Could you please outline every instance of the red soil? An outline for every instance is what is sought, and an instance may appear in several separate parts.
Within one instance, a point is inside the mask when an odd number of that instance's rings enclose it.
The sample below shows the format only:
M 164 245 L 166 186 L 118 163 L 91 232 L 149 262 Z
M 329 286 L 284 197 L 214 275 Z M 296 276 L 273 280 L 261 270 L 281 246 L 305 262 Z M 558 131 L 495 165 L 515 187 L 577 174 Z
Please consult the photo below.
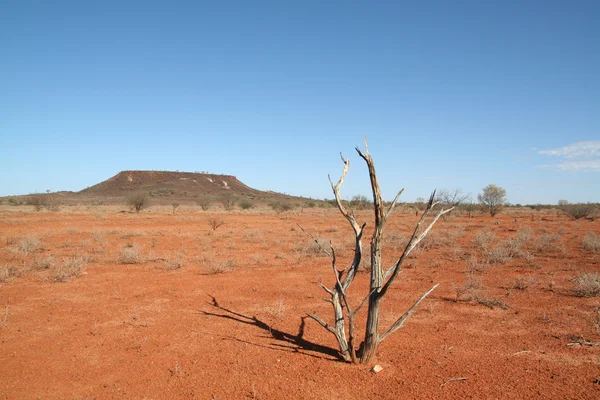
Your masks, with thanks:
M 375 375 L 369 367 L 346 364 L 335 358 L 335 338 L 312 320 L 306 319 L 301 339 L 298 335 L 303 316 L 314 311 L 328 321 L 332 313 L 317 282 L 333 283 L 328 258 L 316 253 L 296 222 L 321 239 L 331 239 L 340 253 L 341 265 L 352 258 L 352 235 L 347 222 L 335 211 L 313 210 L 294 215 L 250 214 L 208 214 L 186 209 L 175 215 L 161 213 L 121 214 L 107 211 L 44 213 L 9 212 L 7 208 L 0 212 L 0 267 L 10 276 L 0 286 L 0 398 L 114 398 L 287 399 L 368 398 L 389 399 L 412 398 L 547 398 L 594 399 L 600 397 L 600 345 L 599 298 L 574 297 L 572 278 L 582 271 L 600 271 L 600 254 L 583 249 L 582 240 L 588 232 L 600 233 L 600 223 L 552 216 L 547 221 L 503 215 L 498 218 L 456 216 L 438 223 L 426 249 L 407 261 L 405 270 L 383 304 L 382 326 L 388 326 L 434 283 L 441 283 L 402 329 L 390 336 L 379 348 L 377 363 L 384 369 Z M 504 264 L 479 265 L 473 275 L 484 287 L 471 289 L 457 301 L 457 287 L 463 287 L 474 264 L 469 257 L 488 258 L 473 242 L 478 232 L 489 231 L 495 234 L 490 249 L 530 227 L 531 236 L 519 253 Z M 387 224 L 387 266 L 401 249 L 394 234 L 407 235 L 417 221 L 413 213 L 396 213 Z M 88 262 L 83 274 L 60 283 L 52 280 L 64 257 L 83 257 Z M 356 305 L 365 294 L 369 274 L 361 272 L 350 290 Z M 124 264 L 120 262 L 125 247 L 140 248 L 139 264 Z M 55 260 L 47 270 L 31 270 L 47 254 Z M 207 217 L 223 218 L 226 224 L 212 232 Z M 225 265 L 234 268 L 224 273 L 214 274 L 209 269 Z M 543 247 L 543 235 L 553 235 L 555 242 Z

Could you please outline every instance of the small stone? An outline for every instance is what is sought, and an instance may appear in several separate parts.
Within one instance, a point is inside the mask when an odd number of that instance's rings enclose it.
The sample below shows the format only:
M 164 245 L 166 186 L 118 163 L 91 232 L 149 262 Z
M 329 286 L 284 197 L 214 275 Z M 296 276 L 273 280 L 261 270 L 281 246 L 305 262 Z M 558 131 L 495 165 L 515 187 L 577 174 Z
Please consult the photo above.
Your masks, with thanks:
M 375 365 L 371 370 L 371 372 L 375 373 L 376 374 L 382 371 L 383 369 L 383 367 L 379 365 Z

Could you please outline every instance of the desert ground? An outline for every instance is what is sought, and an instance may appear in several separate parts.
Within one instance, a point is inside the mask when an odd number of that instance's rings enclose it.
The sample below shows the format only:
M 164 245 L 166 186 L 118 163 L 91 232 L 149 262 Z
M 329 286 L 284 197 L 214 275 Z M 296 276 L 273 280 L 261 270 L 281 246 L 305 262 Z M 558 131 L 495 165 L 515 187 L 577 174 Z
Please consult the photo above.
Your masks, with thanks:
M 170 206 L 158 206 L 137 214 L 106 206 L 63 207 L 59 212 L 35 212 L 29 207 L 0 207 L 0 399 L 339 399 L 425 399 L 432 398 L 600 399 L 600 297 L 594 296 L 600 265 L 600 251 L 593 243 L 600 233 L 600 220 L 573 221 L 555 211 L 507 210 L 495 217 L 455 213 L 438 223 L 409 260 L 382 307 L 382 327 L 389 325 L 434 284 L 440 284 L 402 328 L 381 343 L 376 361 L 367 366 L 343 363 L 337 358 L 335 337 L 305 315 L 315 312 L 328 321 L 333 314 L 318 283 L 333 284 L 329 257 L 301 231 L 298 224 L 323 242 L 335 245 L 341 266 L 352 260 L 354 239 L 350 226 L 336 209 L 306 209 L 279 214 L 267 209 L 227 212 L 184 205 L 174 213 Z M 395 261 L 418 219 L 413 211 L 398 208 L 386 225 L 384 256 L 386 266 Z M 357 305 L 368 291 L 368 272 L 359 273 L 348 295 Z M 372 232 L 372 214 L 361 210 L 358 219 L 368 221 L 365 246 Z M 375 363 L 383 367 L 381 373 L 370 372 Z

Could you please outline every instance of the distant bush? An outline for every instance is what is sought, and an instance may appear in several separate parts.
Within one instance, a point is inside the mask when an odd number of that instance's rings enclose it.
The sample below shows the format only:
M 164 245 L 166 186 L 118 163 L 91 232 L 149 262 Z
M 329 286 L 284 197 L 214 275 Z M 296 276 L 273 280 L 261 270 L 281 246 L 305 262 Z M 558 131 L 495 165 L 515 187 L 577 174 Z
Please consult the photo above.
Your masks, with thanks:
M 559 209 L 563 211 L 567 215 L 573 219 L 576 220 L 589 217 L 589 216 L 593 215 L 596 210 L 594 204 L 586 203 L 582 203 L 570 204 L 562 202 L 559 206 Z
M 269 206 L 278 213 L 289 211 L 293 209 L 293 205 L 287 202 L 279 201 L 275 201 L 270 203 L 269 202 Z
M 45 209 L 49 211 L 58 211 L 60 207 L 60 203 L 54 197 L 49 194 L 36 193 L 28 196 L 26 200 L 26 204 L 34 207 L 35 211 L 41 211 Z
M 149 203 L 149 198 L 147 193 L 143 192 L 139 192 L 131 195 L 127 199 L 127 204 L 134 210 L 138 213 L 143 209 L 148 207 Z
M 349 203 L 352 208 L 355 209 L 365 209 L 371 207 L 371 203 L 367 197 L 363 195 L 357 195 L 353 196 Z
M 153 198 L 156 197 L 164 197 L 173 195 L 177 192 L 175 190 L 171 189 L 166 189 L 162 188 L 164 189 L 160 189 L 154 190 L 149 192 L 149 196 Z
M 233 210 L 234 206 L 235 206 L 236 200 L 234 196 L 230 194 L 221 197 L 220 201 L 226 211 L 230 211 Z
M 254 203 L 248 199 L 243 199 L 238 203 L 241 209 L 245 210 L 249 209 L 254 208 Z
M 12 206 L 17 206 L 23 204 L 15 198 L 13 197 L 9 197 L 7 201 L 8 204 Z
M 206 196 L 201 196 L 203 197 L 198 198 L 196 202 L 200 206 L 203 211 L 207 211 L 209 209 L 212 202 L 212 200 L 210 197 Z

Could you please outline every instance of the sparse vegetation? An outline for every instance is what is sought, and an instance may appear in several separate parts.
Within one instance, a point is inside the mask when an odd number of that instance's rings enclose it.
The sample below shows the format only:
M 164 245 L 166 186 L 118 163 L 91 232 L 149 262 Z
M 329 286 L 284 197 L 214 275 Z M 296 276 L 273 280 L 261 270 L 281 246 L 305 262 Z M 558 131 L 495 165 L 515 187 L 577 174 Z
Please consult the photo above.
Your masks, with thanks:
M 595 205 L 590 203 L 579 203 L 571 204 L 565 201 L 559 201 L 559 209 L 574 220 L 578 220 L 592 216 L 596 211 Z
M 47 211 L 51 211 L 55 212 L 60 210 L 60 203 L 52 194 L 46 194 L 36 193 L 28 196 L 26 199 L 25 203 L 34 207 L 34 210 L 39 212 L 46 208 Z

